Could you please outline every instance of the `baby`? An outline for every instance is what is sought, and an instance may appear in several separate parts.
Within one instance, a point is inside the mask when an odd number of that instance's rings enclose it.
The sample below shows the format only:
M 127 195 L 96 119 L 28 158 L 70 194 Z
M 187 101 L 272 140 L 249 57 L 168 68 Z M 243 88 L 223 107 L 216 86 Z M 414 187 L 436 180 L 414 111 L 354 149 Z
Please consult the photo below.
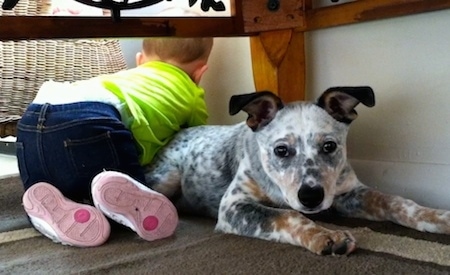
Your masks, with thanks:
M 92 79 L 68 83 L 48 82 L 44 83 L 33 101 L 28 107 L 18 125 L 17 144 L 17 154 L 20 174 L 24 187 L 23 204 L 33 226 L 43 234 L 56 242 L 79 247 L 91 247 L 103 244 L 109 238 L 110 226 L 107 217 L 132 229 L 143 239 L 150 241 L 171 236 L 175 231 L 178 221 L 177 210 L 166 197 L 146 187 L 143 166 L 148 164 L 159 149 L 163 146 L 182 128 L 206 124 L 207 114 L 203 90 L 198 84 L 208 67 L 207 63 L 213 44 L 213 38 L 149 38 L 144 40 L 142 51 L 136 55 L 137 67 L 112 74 L 99 76 Z

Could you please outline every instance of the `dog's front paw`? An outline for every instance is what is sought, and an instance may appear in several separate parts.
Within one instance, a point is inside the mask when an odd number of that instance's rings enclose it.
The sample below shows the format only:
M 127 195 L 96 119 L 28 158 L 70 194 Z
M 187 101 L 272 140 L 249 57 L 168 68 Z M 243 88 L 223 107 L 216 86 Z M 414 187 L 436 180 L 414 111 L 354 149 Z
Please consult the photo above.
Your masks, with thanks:
M 321 232 L 314 235 L 309 245 L 309 249 L 314 252 L 320 255 L 346 255 L 352 252 L 356 249 L 356 243 L 355 239 L 350 232 L 346 231 L 328 231 L 324 232 Z

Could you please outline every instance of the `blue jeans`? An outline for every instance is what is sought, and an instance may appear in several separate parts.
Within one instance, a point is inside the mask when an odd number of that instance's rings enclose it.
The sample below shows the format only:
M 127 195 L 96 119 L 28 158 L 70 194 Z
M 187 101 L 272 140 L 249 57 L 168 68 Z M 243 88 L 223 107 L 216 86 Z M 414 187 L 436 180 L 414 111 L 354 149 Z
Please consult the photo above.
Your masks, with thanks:
M 144 171 L 139 162 L 139 152 L 131 132 L 122 123 L 118 112 L 113 106 L 98 102 L 81 102 L 59 105 L 46 104 L 42 105 L 32 104 L 28 107 L 18 124 L 17 143 L 17 155 L 20 174 L 25 190 L 34 184 L 41 181 L 47 182 L 58 188 L 69 199 L 80 202 L 86 200 L 91 201 L 90 186 L 92 179 L 100 172 L 104 170 L 114 170 L 126 173 L 140 182 L 145 182 Z

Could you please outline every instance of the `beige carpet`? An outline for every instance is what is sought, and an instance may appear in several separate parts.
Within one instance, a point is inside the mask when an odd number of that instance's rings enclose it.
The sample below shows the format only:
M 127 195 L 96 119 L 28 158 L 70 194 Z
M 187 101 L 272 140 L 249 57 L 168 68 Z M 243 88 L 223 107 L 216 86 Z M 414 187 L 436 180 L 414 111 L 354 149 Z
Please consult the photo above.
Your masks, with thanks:
M 328 257 L 314 255 L 304 249 L 293 246 L 214 232 L 214 220 L 192 217 L 182 217 L 180 224 L 175 236 L 168 239 L 152 242 L 144 242 L 128 230 L 116 225 L 108 242 L 101 247 L 82 249 L 55 244 L 32 229 L 20 204 L 22 188 L 17 178 L 0 180 L 0 274 L 96 274 L 100 273 L 117 274 L 201 274 L 419 274 L 450 274 L 450 236 L 421 233 L 388 223 L 379 223 L 350 219 L 338 219 L 332 212 L 313 217 L 328 227 L 349 227 L 358 240 L 359 249 L 350 256 Z

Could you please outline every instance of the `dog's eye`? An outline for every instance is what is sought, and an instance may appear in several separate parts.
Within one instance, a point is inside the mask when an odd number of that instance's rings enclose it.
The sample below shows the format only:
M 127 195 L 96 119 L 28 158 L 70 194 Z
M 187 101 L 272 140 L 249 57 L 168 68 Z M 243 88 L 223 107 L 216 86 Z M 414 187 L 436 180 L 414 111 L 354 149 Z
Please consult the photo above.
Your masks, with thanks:
M 290 154 L 288 147 L 284 145 L 279 145 L 281 146 L 278 146 L 274 148 L 274 152 L 276 156 L 284 158 L 289 156 Z
M 333 141 L 328 141 L 324 143 L 322 147 L 322 151 L 327 154 L 333 153 L 337 148 L 337 144 Z

